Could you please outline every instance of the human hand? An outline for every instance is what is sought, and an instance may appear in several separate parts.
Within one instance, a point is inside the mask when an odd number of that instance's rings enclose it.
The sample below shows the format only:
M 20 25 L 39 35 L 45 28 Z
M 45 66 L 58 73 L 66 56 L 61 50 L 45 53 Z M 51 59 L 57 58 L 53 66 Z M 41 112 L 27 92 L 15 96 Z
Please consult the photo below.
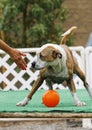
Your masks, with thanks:
M 26 62 L 25 61 L 22 57 L 22 56 L 25 57 L 26 55 L 26 54 L 16 49 L 12 48 L 11 47 L 11 51 L 9 53 L 10 57 L 12 58 L 19 68 L 24 69 L 22 70 L 26 70 L 27 66 Z

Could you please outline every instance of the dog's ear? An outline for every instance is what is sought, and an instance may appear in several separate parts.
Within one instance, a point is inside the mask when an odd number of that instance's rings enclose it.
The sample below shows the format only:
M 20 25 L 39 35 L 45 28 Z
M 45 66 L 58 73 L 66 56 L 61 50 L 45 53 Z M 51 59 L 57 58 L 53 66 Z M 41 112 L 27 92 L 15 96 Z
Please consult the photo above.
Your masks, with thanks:
M 55 49 L 52 53 L 52 56 L 55 58 L 59 57 L 57 58 L 62 58 L 62 54 L 57 50 L 57 52 Z

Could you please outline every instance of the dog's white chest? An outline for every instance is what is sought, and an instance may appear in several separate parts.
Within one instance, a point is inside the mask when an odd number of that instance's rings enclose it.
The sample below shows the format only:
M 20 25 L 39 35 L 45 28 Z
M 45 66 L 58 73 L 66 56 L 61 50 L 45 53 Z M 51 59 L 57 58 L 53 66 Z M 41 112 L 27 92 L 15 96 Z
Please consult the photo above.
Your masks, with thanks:
M 56 83 L 62 83 L 63 81 L 68 79 L 69 77 L 68 70 L 65 64 L 62 66 L 60 73 L 59 71 L 58 73 L 57 69 L 59 69 L 59 65 L 58 68 L 55 68 L 56 70 L 50 70 L 48 73 L 47 71 L 46 77 L 50 79 L 52 81 Z
M 55 76 L 58 78 L 59 77 L 64 78 L 68 78 L 69 77 L 67 68 L 65 68 L 67 67 L 63 68 L 63 70 Z

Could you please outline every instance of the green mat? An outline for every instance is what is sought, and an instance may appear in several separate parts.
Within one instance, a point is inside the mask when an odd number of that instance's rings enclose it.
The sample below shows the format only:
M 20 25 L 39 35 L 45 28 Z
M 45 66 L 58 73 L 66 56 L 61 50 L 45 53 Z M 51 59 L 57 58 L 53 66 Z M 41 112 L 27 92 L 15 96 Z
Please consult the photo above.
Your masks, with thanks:
M 79 96 L 80 100 L 85 102 L 88 105 L 80 107 L 76 107 L 73 102 L 73 99 L 71 95 L 69 90 L 67 89 L 65 90 L 57 90 L 60 95 L 60 100 L 59 104 L 55 107 L 51 108 L 49 108 L 45 106 L 41 103 L 42 96 L 45 91 L 43 90 L 38 90 L 34 95 L 32 99 L 27 106 L 23 107 L 17 107 L 16 104 L 18 102 L 24 98 L 28 93 L 29 92 L 28 90 L 20 91 L 10 91 L 4 92 L 6 91 L 0 91 L 0 113 L 3 112 L 31 112 L 29 113 L 34 112 L 78 112 L 76 113 L 81 112 L 87 113 L 88 112 L 92 112 L 92 101 L 89 96 L 85 89 L 83 89 L 77 90 L 77 95 Z

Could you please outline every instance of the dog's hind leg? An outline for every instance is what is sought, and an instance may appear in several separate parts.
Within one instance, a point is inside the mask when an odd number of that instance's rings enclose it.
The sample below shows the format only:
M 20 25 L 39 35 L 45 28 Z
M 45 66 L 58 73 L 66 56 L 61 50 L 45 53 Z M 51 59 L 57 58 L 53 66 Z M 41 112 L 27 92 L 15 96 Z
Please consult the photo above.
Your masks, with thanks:
M 86 79 L 85 75 L 78 65 L 77 63 L 74 68 L 75 73 L 78 75 L 83 82 L 85 87 L 88 92 L 90 97 L 92 98 L 92 89 L 86 81 Z
M 73 79 L 71 79 L 67 82 L 68 84 L 68 86 L 72 95 L 76 106 L 85 106 L 86 105 L 85 102 L 81 102 L 78 97 L 76 93 L 76 90 L 75 85 Z

